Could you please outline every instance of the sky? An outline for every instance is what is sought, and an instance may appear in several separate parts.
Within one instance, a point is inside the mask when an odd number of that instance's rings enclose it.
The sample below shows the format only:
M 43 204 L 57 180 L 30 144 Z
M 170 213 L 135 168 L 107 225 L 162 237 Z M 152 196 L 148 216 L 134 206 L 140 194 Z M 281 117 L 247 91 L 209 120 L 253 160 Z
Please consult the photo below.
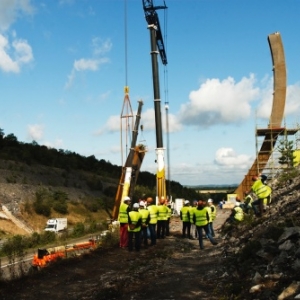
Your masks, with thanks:
M 30 143 L 34 141 L 40 145 L 72 151 L 84 156 L 94 155 L 98 160 L 103 159 L 117 165 L 123 165 L 130 144 L 131 124 L 134 118 L 120 118 L 130 112 L 130 104 L 135 118 L 139 100 L 143 101 L 141 120 L 144 129 L 139 131 L 137 142 L 146 145 L 147 152 L 140 170 L 157 174 L 153 83 L 150 49 L 150 35 L 145 18 L 141 0 L 0 0 L 0 99 L 1 103 L 0 126 L 6 135 L 13 133 L 20 142 Z M 258 141 L 255 135 L 255 128 L 267 128 L 272 106 L 273 81 L 272 60 L 267 38 L 269 34 L 279 32 L 282 38 L 287 69 L 287 94 L 285 112 L 285 125 L 290 128 L 298 127 L 300 108 L 300 0 L 165 0 L 167 9 L 157 11 L 162 30 L 168 63 L 165 67 L 158 56 L 163 142 L 167 178 L 186 185 L 225 184 L 240 184 L 255 159 Z M 168 108 L 169 135 L 166 132 L 165 104 Z M 124 88 L 129 85 L 129 100 L 125 101 Z M 163 0 L 153 0 L 154 5 L 164 5 Z

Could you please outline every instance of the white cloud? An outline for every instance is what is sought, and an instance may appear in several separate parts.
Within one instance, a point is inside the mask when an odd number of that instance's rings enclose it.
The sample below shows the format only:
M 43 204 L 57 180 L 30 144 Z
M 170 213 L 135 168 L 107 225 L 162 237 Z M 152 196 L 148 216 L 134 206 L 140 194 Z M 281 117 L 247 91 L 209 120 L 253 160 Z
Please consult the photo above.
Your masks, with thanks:
M 218 79 L 208 79 L 202 84 L 198 90 L 190 92 L 188 103 L 182 105 L 179 114 L 179 119 L 183 124 L 187 125 L 202 126 L 207 127 L 220 124 L 238 123 L 248 118 L 251 113 L 251 109 L 250 102 L 258 99 L 259 95 L 259 88 L 255 87 L 255 77 L 252 73 L 248 78 L 244 77 L 240 82 L 236 82 L 231 76 L 222 81 Z
M 101 62 L 101 60 L 93 59 L 78 59 L 80 60 L 75 60 L 73 67 L 75 71 L 84 71 L 88 70 L 90 71 L 94 71 L 98 70 L 99 66 Z M 107 62 L 107 60 L 104 60 L 102 61 Z
M 95 56 L 103 55 L 110 51 L 112 47 L 112 43 L 110 39 L 108 39 L 104 41 L 100 38 L 99 37 L 95 37 L 94 39 L 93 37 L 92 44 L 93 52 Z
M 299 82 L 295 84 L 288 86 L 287 91 L 287 96 L 285 108 L 285 116 L 291 115 L 295 115 L 299 116 L 300 112 L 300 84 Z
M 28 131 L 29 139 L 32 140 L 38 141 L 42 139 L 43 138 L 44 130 L 44 125 L 36 124 L 32 125 L 28 125 Z
M 58 138 L 59 139 L 57 139 L 53 142 L 45 141 L 43 144 L 47 147 L 49 148 L 62 149 L 64 142 L 63 144 L 63 140 Z
M 0 3 L 0 29 L 2 32 L 7 30 L 14 23 L 17 18 L 17 17 L 22 16 L 22 14 L 32 15 L 35 11 L 35 10 L 31 3 L 31 0 L 1 0 Z
M 5 72 L 10 72 L 19 73 L 22 65 L 31 62 L 33 59 L 32 49 L 26 40 L 19 39 L 15 39 L 12 43 L 12 45 L 10 45 L 8 40 L 5 36 L 0 34 L 0 68 Z
M 142 110 L 141 116 L 140 123 L 143 127 L 143 131 L 155 131 L 156 126 L 155 123 L 155 118 L 154 109 L 147 109 L 144 113 Z M 121 125 L 121 120 L 120 116 L 110 116 L 103 128 L 99 130 L 96 134 L 98 135 L 102 134 L 107 131 L 108 132 L 113 132 L 120 131 Z M 169 113 L 169 133 L 180 131 L 182 128 L 181 124 L 177 121 L 177 117 L 174 115 Z M 133 112 L 133 119 L 128 117 L 128 120 L 125 118 L 122 119 L 122 128 L 126 128 L 126 121 L 130 127 L 130 131 L 132 131 L 134 124 L 136 116 L 136 112 Z M 162 130 L 166 133 L 166 118 L 164 110 L 161 114 Z M 132 120 L 134 121 L 132 125 Z
M 287 86 L 286 99 L 284 116 L 286 117 L 290 115 L 299 115 L 300 111 L 300 84 L 299 82 L 292 85 Z M 257 117 L 264 119 L 269 119 L 271 114 L 273 101 L 273 78 L 270 79 L 266 84 L 265 88 L 261 91 L 262 99 L 257 110 Z
M 70 74 L 68 75 L 68 79 L 65 85 L 65 89 L 66 89 L 70 88 L 73 84 L 77 72 L 90 71 L 94 71 L 92 72 L 99 70 L 100 66 L 109 62 L 109 58 L 105 57 L 99 57 L 97 56 L 102 55 L 110 51 L 112 46 L 110 40 L 102 41 L 102 40 L 98 38 L 94 38 L 92 42 L 93 46 L 93 53 L 95 57 L 91 58 L 82 58 L 74 61 L 73 66 L 73 67 Z M 103 43 L 99 45 L 100 42 Z
M 11 36 L 11 42 L 7 34 L 3 34 L 11 27 L 18 17 L 22 17 L 24 14 L 28 15 L 32 15 L 35 11 L 34 7 L 31 4 L 31 0 L 1 0 L 0 3 L 0 68 L 2 71 L 7 72 L 19 73 L 22 65 L 30 63 L 33 59 L 33 55 L 31 47 L 25 39 L 18 39 L 16 34 L 13 30 Z
M 265 119 L 269 119 L 271 114 L 273 99 L 273 80 L 271 77 L 270 79 L 263 81 L 265 82 L 265 86 L 261 91 L 261 100 L 257 108 L 256 115 L 257 118 Z
M 110 116 L 104 126 L 95 132 L 95 135 L 102 135 L 106 133 L 120 132 L 121 128 L 121 120 L 120 116 L 114 115 L 115 116 Z M 128 118 L 128 122 L 131 122 L 130 118 Z
M 146 131 L 155 131 L 156 126 L 155 121 L 155 116 L 154 109 L 150 108 L 145 111 L 142 111 L 140 124 L 144 125 L 143 126 L 143 130 Z M 168 114 L 169 132 L 171 133 L 180 131 L 182 128 L 182 126 L 178 119 L 176 115 L 169 113 Z M 165 133 L 166 131 L 166 113 L 164 109 L 161 109 L 161 117 L 162 129 Z
M 16 60 L 19 64 L 23 64 L 31 62 L 33 59 L 32 49 L 30 45 L 28 44 L 26 40 L 18 39 L 20 40 L 17 40 L 13 41 L 13 46 L 15 49 L 15 54 Z
M 253 161 L 253 157 L 252 157 L 248 155 L 240 154 L 241 155 L 236 154 L 234 150 L 231 148 L 221 148 L 216 151 L 215 158 L 214 160 L 217 165 L 226 167 L 227 168 L 234 168 L 245 169 L 249 168 Z

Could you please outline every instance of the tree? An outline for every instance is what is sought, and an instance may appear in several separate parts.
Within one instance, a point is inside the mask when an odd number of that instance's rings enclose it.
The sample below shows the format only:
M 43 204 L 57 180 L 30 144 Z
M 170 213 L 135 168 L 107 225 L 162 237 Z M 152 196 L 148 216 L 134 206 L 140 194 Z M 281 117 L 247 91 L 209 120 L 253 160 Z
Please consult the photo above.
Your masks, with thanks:
M 283 139 L 279 141 L 278 150 L 279 151 L 281 156 L 280 156 L 278 160 L 279 164 L 284 165 L 286 165 L 287 168 L 293 168 L 294 166 L 294 161 L 295 157 L 294 152 L 294 145 L 293 141 L 289 141 L 286 136 Z

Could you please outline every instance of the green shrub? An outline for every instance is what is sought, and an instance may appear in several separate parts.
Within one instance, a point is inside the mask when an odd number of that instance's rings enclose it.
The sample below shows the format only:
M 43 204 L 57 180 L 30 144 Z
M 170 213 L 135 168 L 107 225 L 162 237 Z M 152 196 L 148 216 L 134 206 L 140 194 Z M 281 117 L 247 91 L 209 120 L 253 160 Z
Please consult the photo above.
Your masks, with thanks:
M 84 235 L 85 231 L 85 227 L 83 223 L 79 222 L 80 223 L 76 223 L 74 227 L 73 226 L 72 237 L 79 237 L 83 235 Z

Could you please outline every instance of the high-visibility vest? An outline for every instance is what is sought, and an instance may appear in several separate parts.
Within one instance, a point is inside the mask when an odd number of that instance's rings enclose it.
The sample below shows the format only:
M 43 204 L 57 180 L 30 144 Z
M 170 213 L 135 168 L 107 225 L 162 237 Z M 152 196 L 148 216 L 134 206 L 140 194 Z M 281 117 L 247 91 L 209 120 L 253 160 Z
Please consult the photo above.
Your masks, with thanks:
M 189 212 L 190 216 L 190 222 L 193 223 L 193 218 L 195 211 L 196 209 L 197 211 L 197 207 L 193 206 L 194 207 L 191 207 Z
M 209 212 L 206 206 L 200 209 L 199 206 L 193 213 L 193 222 L 194 222 L 196 226 L 204 226 L 208 224 L 209 218 Z
M 270 192 L 269 196 L 267 196 L 267 197 L 263 199 L 263 204 L 266 205 L 270 205 L 272 199 L 271 198 L 271 194 L 272 190 L 271 187 L 267 186 L 267 188 L 268 188 Z
M 252 190 L 256 195 L 259 199 L 263 199 L 267 197 L 271 194 L 271 188 L 263 184 L 261 180 L 256 180 L 252 186 Z
M 209 217 L 209 221 L 207 222 L 211 223 L 212 221 L 212 211 L 210 206 L 206 206 L 207 212 L 208 210 Z
M 235 211 L 235 213 L 234 218 L 238 221 L 243 221 L 244 217 L 244 213 L 241 207 L 237 206 L 233 208 Z
M 250 205 L 250 207 L 253 201 L 253 197 L 252 199 L 251 195 L 247 195 L 244 200 L 244 203 Z
M 148 225 L 147 222 L 147 220 L 150 214 L 149 210 L 142 208 L 144 209 L 139 209 L 139 211 L 142 217 L 142 224 Z
M 216 218 L 216 208 L 213 204 L 209 206 L 210 210 L 210 220 L 211 218 L 210 222 L 213 222 Z
M 183 222 L 190 222 L 190 207 L 188 206 L 183 206 L 181 209 L 181 217 Z
M 122 203 L 120 206 L 119 211 L 119 215 L 118 219 L 120 223 L 128 223 L 128 214 L 127 210 L 128 206 L 126 203 Z
M 147 209 L 150 213 L 150 220 L 149 224 L 157 224 L 158 206 L 157 208 L 157 206 L 153 204 L 154 205 L 151 205 L 147 206 Z
M 131 232 L 139 232 L 141 229 L 142 215 L 137 211 L 131 211 L 130 210 L 129 215 L 131 221 L 131 225 L 132 224 L 136 225 L 134 229 L 130 229 L 130 224 L 128 227 L 128 231 Z
M 160 221 L 167 220 L 168 209 L 167 206 L 163 205 L 159 205 L 158 208 L 157 220 Z
M 167 215 L 167 219 L 170 219 L 172 214 L 172 212 L 171 208 L 167 206 L 168 211 Z

